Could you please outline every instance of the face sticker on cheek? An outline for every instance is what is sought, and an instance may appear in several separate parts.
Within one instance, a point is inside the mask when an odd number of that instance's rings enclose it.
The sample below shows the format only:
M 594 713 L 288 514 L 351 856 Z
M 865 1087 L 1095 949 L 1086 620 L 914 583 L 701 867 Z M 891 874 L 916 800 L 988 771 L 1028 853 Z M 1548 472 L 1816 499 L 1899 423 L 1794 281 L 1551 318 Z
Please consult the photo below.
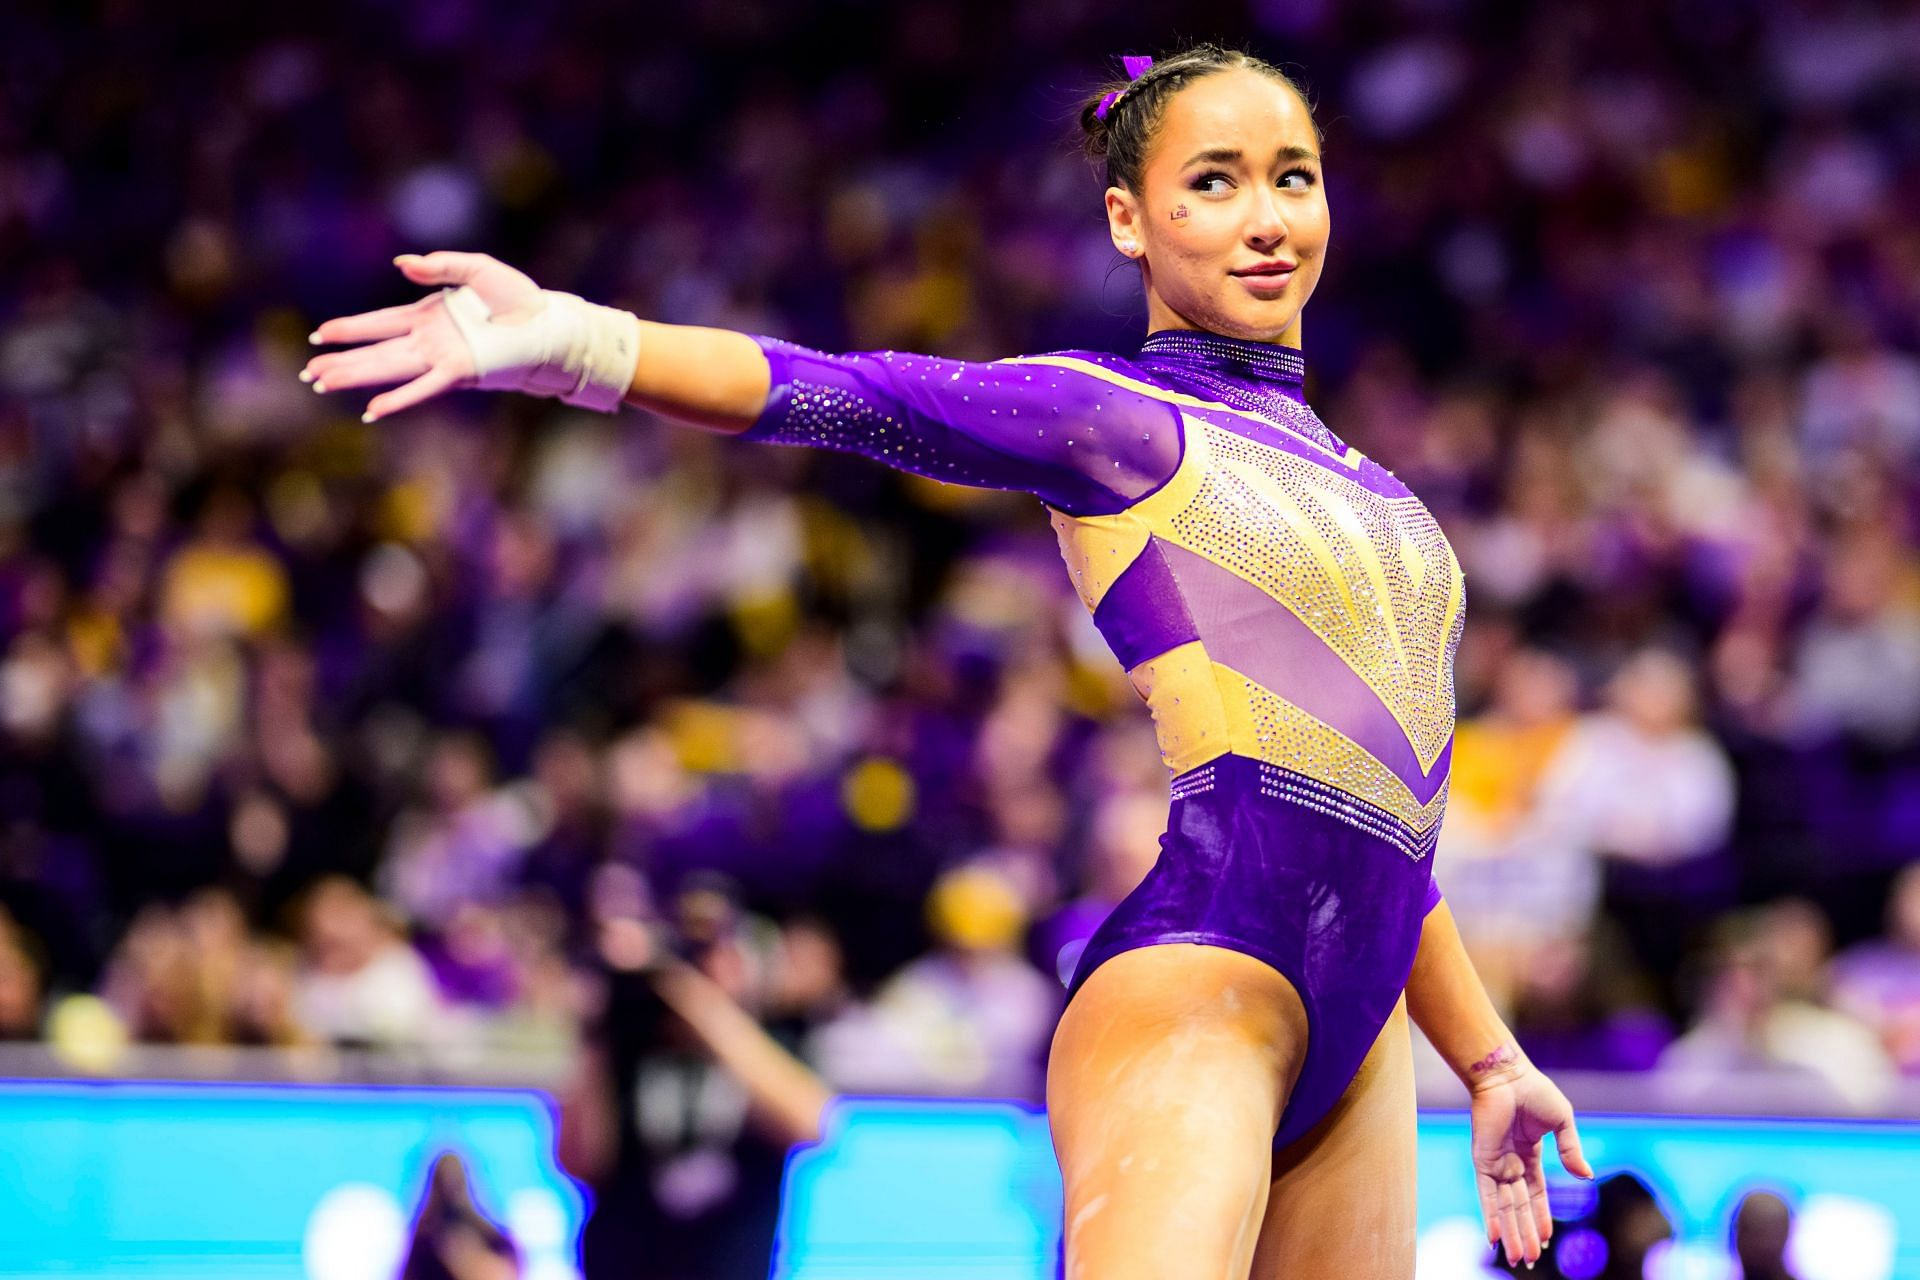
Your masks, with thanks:
M 1180 220 L 1189 217 L 1189 211 L 1185 205 L 1178 205 L 1171 212 L 1171 220 Z

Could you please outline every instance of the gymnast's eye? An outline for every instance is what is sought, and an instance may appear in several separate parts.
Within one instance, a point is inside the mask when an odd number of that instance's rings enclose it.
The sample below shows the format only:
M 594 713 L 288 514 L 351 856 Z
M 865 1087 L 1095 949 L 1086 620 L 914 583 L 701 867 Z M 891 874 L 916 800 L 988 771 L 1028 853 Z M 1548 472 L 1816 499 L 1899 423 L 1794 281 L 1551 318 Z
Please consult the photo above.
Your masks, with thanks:
M 1297 177 L 1303 179 L 1300 185 L 1288 188 L 1292 190 L 1305 190 L 1311 188 L 1317 180 L 1317 175 L 1310 169 L 1303 166 L 1297 166 L 1284 172 L 1280 178 L 1280 182 L 1284 187 L 1288 180 Z
M 1210 185 L 1217 182 L 1226 184 L 1230 189 L 1232 185 L 1232 178 L 1224 172 L 1215 170 L 1199 175 L 1190 184 L 1191 189 L 1217 194 L 1223 189 Z

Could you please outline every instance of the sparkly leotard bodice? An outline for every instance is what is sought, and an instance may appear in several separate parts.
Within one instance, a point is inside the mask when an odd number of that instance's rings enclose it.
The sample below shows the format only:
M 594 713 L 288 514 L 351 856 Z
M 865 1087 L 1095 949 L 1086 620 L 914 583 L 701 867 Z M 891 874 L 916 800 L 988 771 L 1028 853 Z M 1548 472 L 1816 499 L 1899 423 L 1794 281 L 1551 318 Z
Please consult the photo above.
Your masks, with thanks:
M 1029 491 L 1045 500 L 1076 589 L 1150 710 L 1172 779 L 1168 827 L 1151 872 L 1103 921 L 1072 967 L 1069 1000 L 1104 961 L 1131 949 L 1179 943 L 1234 949 L 1271 965 L 1298 991 L 1310 1025 L 1307 1051 L 1273 1139 L 1276 1150 L 1307 1134 L 1337 1103 L 1398 1003 L 1438 890 L 1430 860 L 1445 799 L 1453 726 L 1452 658 L 1464 612 L 1462 573 L 1433 517 L 1392 475 L 1338 440 L 1304 402 L 1299 351 L 1186 331 L 1152 335 L 1133 361 L 1077 351 L 977 364 L 890 353 L 831 356 L 763 338 L 772 381 L 767 410 L 747 438 L 856 451 L 901 469 L 960 483 Z
M 896 354 L 836 358 L 768 342 L 778 403 L 751 436 L 861 451 L 897 467 L 960 482 L 1028 489 L 1045 498 L 1076 590 L 1154 717 L 1160 748 L 1180 790 L 1204 784 L 1206 763 L 1228 752 L 1263 763 L 1263 789 L 1363 828 L 1418 860 L 1431 851 L 1444 807 L 1454 714 L 1452 658 L 1464 617 L 1463 575 L 1437 522 L 1401 482 L 1334 436 L 1303 401 L 1304 361 L 1297 350 L 1186 331 L 1153 334 L 1134 361 L 1074 351 L 977 365 Z
M 1444 803 L 1454 715 L 1452 657 L 1464 616 L 1462 574 L 1444 535 L 1423 504 L 1383 468 L 1340 444 L 1303 403 L 1281 394 L 1261 408 L 1181 403 L 1186 443 L 1178 467 L 1163 486 L 1116 514 L 1076 516 L 1055 512 L 1053 522 L 1077 589 L 1153 714 L 1164 760 L 1182 778 L 1228 751 L 1270 765 L 1265 784 L 1285 798 L 1335 813 L 1420 858 L 1431 850 Z

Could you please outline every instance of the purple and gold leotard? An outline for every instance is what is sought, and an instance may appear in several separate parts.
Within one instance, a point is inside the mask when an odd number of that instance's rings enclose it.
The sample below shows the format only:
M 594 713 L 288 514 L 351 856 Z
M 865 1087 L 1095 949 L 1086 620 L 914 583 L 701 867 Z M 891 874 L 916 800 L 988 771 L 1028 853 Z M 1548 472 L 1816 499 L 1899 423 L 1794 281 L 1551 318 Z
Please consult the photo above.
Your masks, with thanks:
M 762 338 L 773 376 L 767 409 L 745 438 L 855 451 L 904 470 L 965 484 L 1033 492 L 1046 503 L 1076 589 L 1149 709 L 1172 777 L 1170 820 L 1155 867 L 1090 940 L 1069 986 L 1069 1000 L 1101 962 L 1127 949 L 1174 941 L 1217 945 L 1255 956 L 1288 977 L 1300 994 L 1311 1026 L 1306 1059 L 1273 1141 L 1277 1149 L 1309 1130 L 1340 1097 L 1405 988 L 1426 913 L 1438 899 L 1430 862 L 1446 797 L 1454 714 L 1452 658 L 1465 614 L 1462 573 L 1436 521 L 1402 483 L 1333 435 L 1304 402 L 1299 351 L 1187 330 L 1152 334 L 1133 361 L 1078 351 L 975 364 L 888 352 L 833 356 Z

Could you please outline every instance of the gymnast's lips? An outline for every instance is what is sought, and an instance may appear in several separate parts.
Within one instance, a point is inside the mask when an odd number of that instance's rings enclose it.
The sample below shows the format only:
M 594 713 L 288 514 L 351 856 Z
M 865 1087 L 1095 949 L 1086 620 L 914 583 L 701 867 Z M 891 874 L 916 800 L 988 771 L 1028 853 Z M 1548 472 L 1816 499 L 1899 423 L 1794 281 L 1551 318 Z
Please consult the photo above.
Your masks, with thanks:
M 1274 260 L 1256 264 L 1252 266 L 1235 270 L 1229 274 L 1239 277 L 1259 277 L 1283 275 L 1290 273 L 1297 268 L 1297 263 L 1280 260 Z

